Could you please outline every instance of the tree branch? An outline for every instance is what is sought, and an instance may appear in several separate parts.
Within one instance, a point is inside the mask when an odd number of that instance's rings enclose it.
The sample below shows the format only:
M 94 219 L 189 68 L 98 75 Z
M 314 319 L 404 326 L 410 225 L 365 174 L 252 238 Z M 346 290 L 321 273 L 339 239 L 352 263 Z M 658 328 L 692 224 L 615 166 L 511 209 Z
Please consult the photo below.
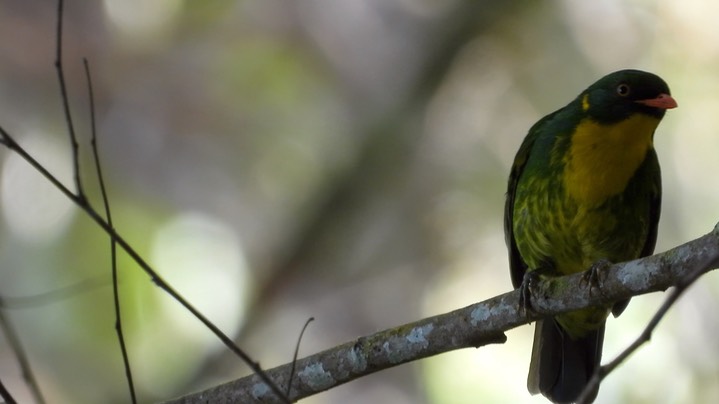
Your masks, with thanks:
M 290 400 L 295 401 L 372 373 L 408 362 L 457 349 L 505 342 L 504 332 L 546 316 L 551 316 L 591 306 L 604 305 L 635 296 L 666 289 L 684 282 L 693 271 L 707 272 L 719 266 L 719 223 L 710 233 L 663 253 L 641 259 L 613 265 L 602 275 L 600 288 L 586 286 L 582 273 L 541 281 L 532 286 L 531 304 L 535 311 L 526 313 L 518 311 L 519 292 L 515 290 L 457 310 L 372 334 L 299 360 L 296 364 L 296 373 L 293 379 Z M 250 375 L 212 388 L 167 402 L 173 404 L 249 402 L 276 403 L 277 399 L 256 375 Z M 284 391 L 292 363 L 265 371 Z

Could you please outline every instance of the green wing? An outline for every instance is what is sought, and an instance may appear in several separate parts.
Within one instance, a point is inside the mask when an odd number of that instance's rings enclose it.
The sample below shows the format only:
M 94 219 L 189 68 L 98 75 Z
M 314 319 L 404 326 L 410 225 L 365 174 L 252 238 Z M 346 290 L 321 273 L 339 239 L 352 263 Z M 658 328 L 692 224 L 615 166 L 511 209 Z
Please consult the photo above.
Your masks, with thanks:
M 646 240 L 639 257 L 640 258 L 652 255 L 654 251 L 657 239 L 658 225 L 660 217 L 662 193 L 661 177 L 660 168 L 655 150 L 651 149 L 648 153 L 646 163 L 652 179 L 652 185 L 650 195 L 649 227 Z M 618 317 L 622 313 L 629 303 L 629 299 L 615 303 L 611 310 L 614 317 Z
M 527 265 L 522 258 L 518 250 L 515 238 L 513 232 L 513 216 L 516 188 L 532 151 L 536 140 L 547 125 L 562 109 L 560 109 L 546 116 L 533 125 L 521 145 L 515 157 L 509 177 L 505 203 L 504 218 L 504 222 L 505 240 L 508 248 L 510 267 L 510 273 L 513 286 L 517 288 L 521 285 L 527 269 Z
M 653 183 L 651 195 L 650 207 L 649 230 L 647 239 L 641 253 L 640 258 L 648 256 L 653 254 L 655 247 L 657 238 L 658 224 L 660 216 L 662 194 L 661 175 L 657 156 L 655 150 L 651 149 L 648 153 L 647 158 L 651 168 L 650 169 L 653 173 Z

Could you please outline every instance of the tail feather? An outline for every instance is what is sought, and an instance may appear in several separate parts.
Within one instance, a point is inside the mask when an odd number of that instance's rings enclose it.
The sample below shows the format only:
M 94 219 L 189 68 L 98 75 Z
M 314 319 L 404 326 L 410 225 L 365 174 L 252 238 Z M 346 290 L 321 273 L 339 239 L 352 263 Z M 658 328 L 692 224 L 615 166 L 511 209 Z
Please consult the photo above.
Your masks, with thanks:
M 541 393 L 551 401 L 557 403 L 570 403 L 576 401 L 584 389 L 601 359 L 604 331 L 604 326 L 580 338 L 572 339 L 560 326 L 554 319 L 549 319 L 536 322 L 535 334 L 527 385 L 529 392 L 533 394 Z M 598 390 L 593 392 L 590 402 L 596 397 Z

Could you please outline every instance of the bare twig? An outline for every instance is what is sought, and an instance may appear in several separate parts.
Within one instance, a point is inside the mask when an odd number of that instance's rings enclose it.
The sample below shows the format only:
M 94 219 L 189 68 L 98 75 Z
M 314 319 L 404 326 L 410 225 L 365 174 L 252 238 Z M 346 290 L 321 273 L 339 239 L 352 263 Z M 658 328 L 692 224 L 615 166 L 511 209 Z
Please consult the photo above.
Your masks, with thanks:
M 606 305 L 638 295 L 664 290 L 685 281 L 689 273 L 704 273 L 719 266 L 719 224 L 711 233 L 663 253 L 637 260 L 613 265 L 608 268 L 602 282 L 602 293 L 597 293 L 585 284 L 583 273 L 539 281 L 532 290 L 531 303 L 534 310 L 523 315 L 518 308 L 520 291 L 516 290 L 458 310 L 379 332 L 324 351 L 297 361 L 290 399 L 297 400 L 337 386 L 374 372 L 433 355 L 467 347 L 477 347 L 490 343 L 503 342 L 505 331 L 541 318 L 593 306 Z M 277 402 L 274 397 L 264 393 L 268 390 L 254 374 L 243 378 L 168 402 L 174 404 L 190 404 L 212 402 L 255 402 L 272 403 Z M 282 386 L 290 379 L 287 375 L 293 363 L 267 370 L 268 374 Z
M 18 403 L 16 401 L 10 393 L 5 387 L 1 380 L 0 381 L 0 398 L 2 398 L 6 404 L 14 404 Z
M 85 203 L 85 196 L 80 178 L 79 167 L 79 148 L 70 111 L 69 100 L 64 76 L 62 60 L 62 45 L 63 9 L 64 4 L 63 0 L 58 0 L 56 41 L 56 52 L 55 67 L 57 74 L 60 87 L 62 103 L 70 140 L 72 151 L 73 171 L 75 183 L 79 200 Z
M 15 355 L 21 370 L 23 378 L 28 386 L 33 397 L 36 403 L 41 404 L 45 403 L 45 401 L 33 372 L 32 372 L 28 358 L 20 339 L 14 329 L 8 318 L 5 317 L 3 310 L 0 310 L 0 327 L 5 335 L 12 351 Z M 7 402 L 11 402 L 12 396 L 9 400 L 2 392 L 4 387 L 0 389 L 0 396 Z M 0 298 L 0 306 L 3 306 L 2 298 Z
M 0 302 L 0 309 L 21 309 L 37 307 L 49 304 L 75 296 L 80 293 L 88 292 L 97 289 L 106 285 L 107 281 L 96 278 L 91 278 L 79 281 L 70 285 L 48 291 L 31 295 L 15 296 L 9 296 L 5 295 Z
M 131 369 L 130 363 L 122 327 L 121 312 L 118 283 L 117 268 L 117 244 L 111 236 L 110 241 L 111 263 L 112 289 L 113 291 L 113 302 L 115 314 L 115 326 L 122 357 L 131 400 L 133 404 L 137 403 L 136 394 Z M 97 145 L 97 136 L 95 114 L 94 94 L 89 66 L 87 59 L 83 59 L 83 63 L 87 81 L 90 113 L 91 129 L 91 146 L 94 159 L 95 167 L 101 192 L 103 204 L 108 225 L 114 228 L 111 212 L 110 205 L 102 172 L 99 153 Z
M 287 385 L 286 395 L 289 397 L 291 393 L 291 388 L 295 370 L 295 366 L 297 361 L 299 350 L 300 344 L 302 340 L 304 333 L 311 322 L 314 321 L 314 317 L 310 317 L 305 323 L 301 331 L 297 341 L 293 357 L 292 364 L 289 374 L 289 381 Z

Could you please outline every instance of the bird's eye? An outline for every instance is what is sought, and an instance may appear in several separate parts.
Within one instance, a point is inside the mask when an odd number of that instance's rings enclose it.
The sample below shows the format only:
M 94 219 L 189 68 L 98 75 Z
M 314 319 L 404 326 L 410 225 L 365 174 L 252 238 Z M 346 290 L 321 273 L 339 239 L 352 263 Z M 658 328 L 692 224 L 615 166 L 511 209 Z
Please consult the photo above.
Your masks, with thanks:
M 630 87 L 626 84 L 622 83 L 617 87 L 616 91 L 619 96 L 625 97 L 629 95 L 630 93 Z

